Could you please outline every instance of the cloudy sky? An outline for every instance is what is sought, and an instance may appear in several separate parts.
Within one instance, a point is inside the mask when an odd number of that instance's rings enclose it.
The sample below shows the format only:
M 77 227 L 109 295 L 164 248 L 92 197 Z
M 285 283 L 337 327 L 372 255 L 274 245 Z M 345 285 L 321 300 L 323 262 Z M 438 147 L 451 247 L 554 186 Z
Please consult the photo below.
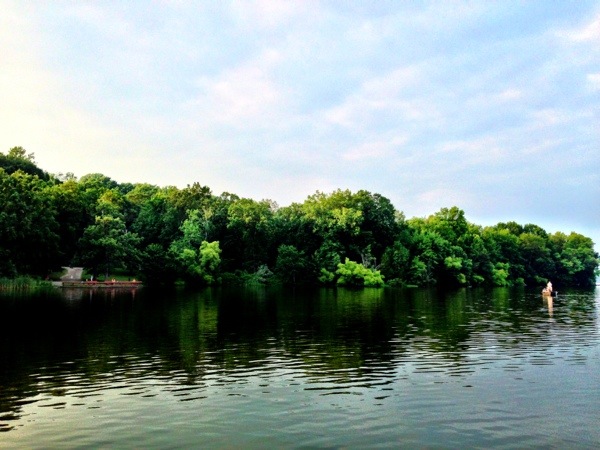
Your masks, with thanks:
M 145 182 L 183 187 L 196 181 L 211 188 L 216 195 L 224 191 L 259 200 L 268 197 L 283 206 L 302 201 L 317 190 L 364 189 L 384 195 L 408 217 L 425 216 L 455 204 L 464 210 L 469 221 L 483 225 L 512 220 L 540 225 L 548 231 L 580 232 L 600 243 L 600 2 L 583 1 L 423 1 L 179 1 L 0 1 L 0 152 L 18 145 L 35 154 L 37 164 L 51 173 L 72 172 L 77 176 L 100 172 L 120 182 Z

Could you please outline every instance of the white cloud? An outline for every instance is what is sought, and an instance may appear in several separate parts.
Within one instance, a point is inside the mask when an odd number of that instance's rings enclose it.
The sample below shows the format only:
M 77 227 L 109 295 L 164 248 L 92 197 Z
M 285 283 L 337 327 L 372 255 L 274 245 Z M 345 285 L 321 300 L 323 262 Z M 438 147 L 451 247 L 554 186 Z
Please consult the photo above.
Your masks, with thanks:
M 490 101 L 496 103 L 505 103 L 514 101 L 519 100 L 523 98 L 523 94 L 522 90 L 513 88 L 508 88 L 498 93 L 494 94 L 490 97 Z
M 400 95 L 408 89 L 415 88 L 424 75 L 422 71 L 414 65 L 407 67 L 401 67 L 393 70 L 380 76 L 368 79 L 362 87 L 363 95 L 374 100 L 385 100 L 391 97 L 396 97 Z
M 111 8 L 98 4 L 86 2 L 77 2 L 73 3 L 68 3 L 65 12 L 66 15 L 74 17 L 80 22 L 91 26 L 98 32 L 107 37 L 118 40 L 125 38 L 131 38 L 134 33 L 132 24 L 116 11 Z
M 199 84 L 206 91 L 206 100 L 205 105 L 211 108 L 217 119 L 234 124 L 241 120 L 248 119 L 262 115 L 267 107 L 276 103 L 279 97 L 277 90 L 263 70 L 255 67 L 244 67 L 229 72 L 219 79 L 204 79 Z
M 586 75 L 586 80 L 589 87 L 591 91 L 596 92 L 600 91 L 600 73 L 591 73 Z
M 359 129 L 376 126 L 376 117 L 383 114 L 394 118 L 393 122 L 406 121 L 426 121 L 432 124 L 439 115 L 431 98 L 419 96 L 423 88 L 425 74 L 416 67 L 405 67 L 395 69 L 382 75 L 369 78 L 362 85 L 359 90 L 348 97 L 341 103 L 325 111 L 323 115 L 323 119 L 333 124 L 353 129 Z
M 598 15 L 590 22 L 586 24 L 582 27 L 578 29 L 575 29 L 562 33 L 572 40 L 576 42 L 587 42 L 600 41 L 600 15 Z
M 231 3 L 231 12 L 241 26 L 248 29 L 273 29 L 285 26 L 291 23 L 294 19 L 297 20 L 311 15 L 315 15 L 318 8 L 318 3 L 310 0 L 295 2 L 280 0 L 263 0 L 241 1 L 237 0 Z
M 557 108 L 547 108 L 531 112 L 531 118 L 533 119 L 532 128 L 546 128 L 544 127 L 554 126 L 566 123 L 573 119 L 568 112 L 562 110 Z
M 214 77 L 201 77 L 197 83 L 201 93 L 191 102 L 204 118 L 210 122 L 213 118 L 217 121 L 236 128 L 261 127 L 267 127 L 276 125 L 276 116 L 285 108 L 287 91 L 278 85 L 270 72 L 272 68 L 281 59 L 277 51 L 267 50 L 259 58 L 244 63 L 236 67 L 225 71 Z
M 356 162 L 359 161 L 363 161 L 367 162 L 376 159 L 380 159 L 389 157 L 394 154 L 394 152 L 397 148 L 403 146 L 408 141 L 407 137 L 401 136 L 403 137 L 396 137 L 389 140 L 368 142 L 359 145 L 352 148 L 345 152 L 342 156 L 344 160 Z
M 446 154 L 445 160 L 447 165 L 454 165 L 469 166 L 485 164 L 486 165 L 497 164 L 503 160 L 510 156 L 508 151 L 500 142 L 499 136 L 485 136 L 484 137 L 468 140 L 463 140 L 442 142 L 439 148 L 439 154 Z
M 427 216 L 439 210 L 444 207 L 457 206 L 464 208 L 468 204 L 472 202 L 473 193 L 469 193 L 460 188 L 453 186 L 453 181 L 449 180 L 442 186 L 423 191 L 416 196 L 418 204 L 418 210 L 414 213 L 419 216 Z
M 564 137 L 559 139 L 543 139 L 539 141 L 534 141 L 528 144 L 522 149 L 522 153 L 528 157 L 542 157 L 552 151 L 563 145 L 565 141 Z

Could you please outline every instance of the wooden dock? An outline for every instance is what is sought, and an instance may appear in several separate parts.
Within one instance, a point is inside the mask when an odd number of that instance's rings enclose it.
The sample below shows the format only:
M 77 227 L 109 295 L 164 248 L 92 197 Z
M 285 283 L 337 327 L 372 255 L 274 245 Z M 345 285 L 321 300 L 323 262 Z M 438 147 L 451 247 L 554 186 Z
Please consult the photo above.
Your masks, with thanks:
M 128 289 L 141 287 L 144 284 L 140 281 L 120 281 L 116 280 L 108 281 L 90 281 L 74 280 L 72 281 L 68 280 L 64 280 L 60 283 L 60 287 L 65 288 L 91 288 L 89 289 L 98 288 L 117 288 Z

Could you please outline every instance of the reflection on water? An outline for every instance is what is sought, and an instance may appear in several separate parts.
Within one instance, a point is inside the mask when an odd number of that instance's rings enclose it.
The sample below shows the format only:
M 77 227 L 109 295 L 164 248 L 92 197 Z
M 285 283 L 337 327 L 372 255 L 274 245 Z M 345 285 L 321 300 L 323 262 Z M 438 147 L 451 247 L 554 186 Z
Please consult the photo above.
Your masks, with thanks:
M 456 291 L 372 289 L 361 291 L 334 289 L 300 290 L 214 288 L 198 292 L 137 290 L 68 291 L 40 297 L 0 298 L 0 447 L 105 446 L 157 448 L 194 446 L 227 447 L 355 447 L 390 446 L 499 447 L 547 446 L 588 448 L 600 443 L 600 435 L 596 423 L 600 413 L 600 335 L 598 323 L 599 291 L 569 292 L 553 300 L 532 292 L 505 289 Z
M 543 300 L 546 304 L 548 311 L 549 317 L 552 317 L 553 313 L 553 298 L 550 296 L 542 296 Z

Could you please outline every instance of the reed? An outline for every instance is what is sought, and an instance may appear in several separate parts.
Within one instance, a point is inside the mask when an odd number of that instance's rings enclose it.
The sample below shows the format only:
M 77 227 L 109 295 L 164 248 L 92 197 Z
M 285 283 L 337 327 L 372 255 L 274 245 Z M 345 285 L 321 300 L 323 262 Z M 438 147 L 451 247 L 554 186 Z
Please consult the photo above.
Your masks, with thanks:
M 21 276 L 14 278 L 0 278 L 0 290 L 5 291 L 13 292 L 22 291 L 36 291 L 45 289 L 52 288 L 52 284 L 50 282 L 26 276 Z

